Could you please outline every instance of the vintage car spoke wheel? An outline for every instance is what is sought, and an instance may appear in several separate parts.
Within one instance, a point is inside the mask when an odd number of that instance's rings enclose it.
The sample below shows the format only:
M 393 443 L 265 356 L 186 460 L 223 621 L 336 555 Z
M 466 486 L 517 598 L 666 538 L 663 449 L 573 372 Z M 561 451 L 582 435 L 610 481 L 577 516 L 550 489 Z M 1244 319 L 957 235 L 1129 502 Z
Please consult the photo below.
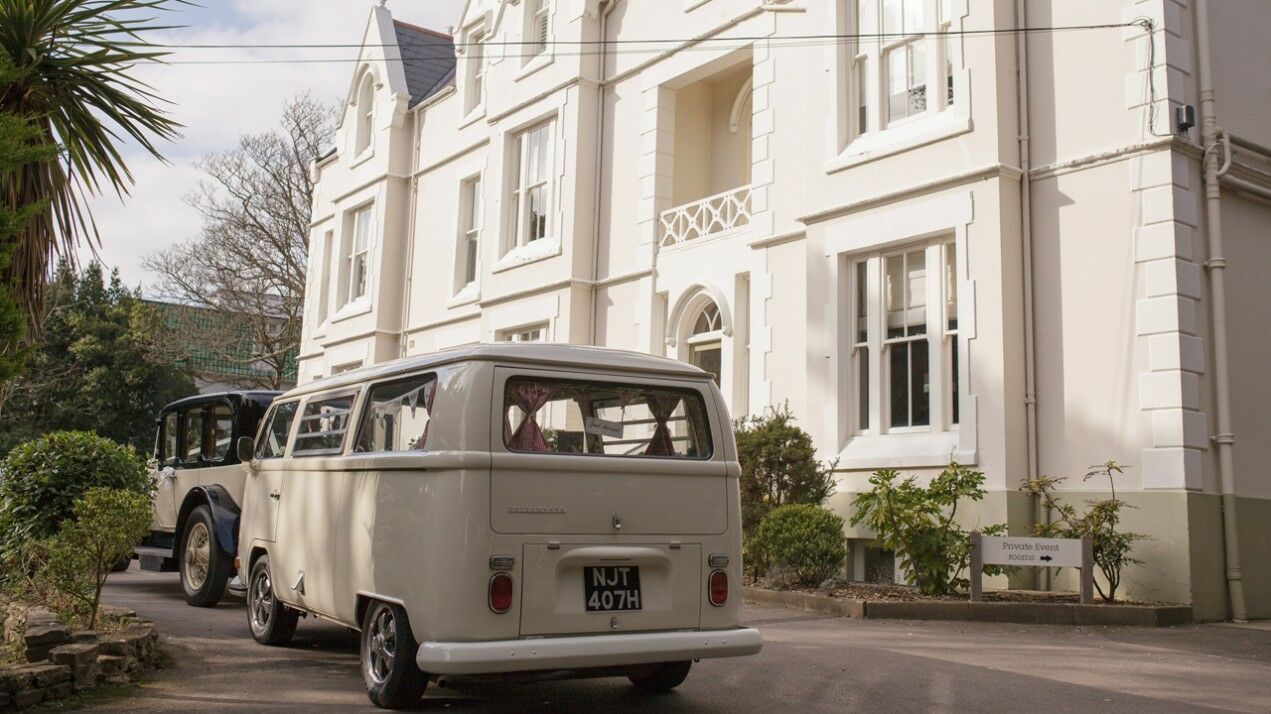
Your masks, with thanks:
M 268 556 L 260 556 L 252 567 L 247 596 L 247 608 L 249 623 L 253 638 L 260 643 L 274 646 L 287 644 L 294 634 L 300 613 L 281 602 L 274 596 Z
M 649 672 L 628 677 L 638 690 L 649 693 L 662 693 L 667 692 L 676 687 L 685 681 L 692 665 L 691 661 L 660 663 L 656 668 Z
M 205 504 L 194 509 L 186 519 L 180 551 L 180 574 L 182 584 L 188 604 L 200 607 L 211 607 L 216 605 L 224 594 L 232 566 L 230 555 L 222 551 L 215 537 L 215 525 L 210 510 Z
M 395 709 L 411 706 L 419 701 L 427 686 L 427 676 L 418 669 L 415 658 L 418 647 L 409 626 L 404 609 L 394 603 L 372 602 L 364 615 L 361 639 L 361 656 L 363 673 L 369 700 L 381 707 Z

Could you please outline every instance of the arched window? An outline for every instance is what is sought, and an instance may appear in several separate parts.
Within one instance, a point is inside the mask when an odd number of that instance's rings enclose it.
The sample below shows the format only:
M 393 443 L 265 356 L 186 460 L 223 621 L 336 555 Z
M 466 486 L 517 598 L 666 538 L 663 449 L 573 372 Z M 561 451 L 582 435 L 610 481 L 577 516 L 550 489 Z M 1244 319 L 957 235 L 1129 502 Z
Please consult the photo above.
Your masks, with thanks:
M 714 301 L 707 301 L 699 310 L 692 325 L 691 332 L 686 341 L 688 348 L 688 362 L 714 375 L 715 381 L 719 382 L 722 365 L 722 345 L 723 331 L 720 310 Z
M 373 131 L 374 117 L 374 78 L 371 72 L 366 72 L 360 84 L 355 110 L 357 118 L 355 141 L 355 154 L 360 155 L 370 146 Z

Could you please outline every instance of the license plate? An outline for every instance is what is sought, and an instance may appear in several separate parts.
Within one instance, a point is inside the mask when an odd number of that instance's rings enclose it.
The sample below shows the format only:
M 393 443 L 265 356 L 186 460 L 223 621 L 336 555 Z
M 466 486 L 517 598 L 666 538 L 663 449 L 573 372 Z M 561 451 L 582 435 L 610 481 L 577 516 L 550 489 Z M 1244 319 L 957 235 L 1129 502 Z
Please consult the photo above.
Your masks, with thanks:
M 637 611 L 641 609 L 641 593 L 638 566 L 583 566 L 585 604 L 587 612 Z

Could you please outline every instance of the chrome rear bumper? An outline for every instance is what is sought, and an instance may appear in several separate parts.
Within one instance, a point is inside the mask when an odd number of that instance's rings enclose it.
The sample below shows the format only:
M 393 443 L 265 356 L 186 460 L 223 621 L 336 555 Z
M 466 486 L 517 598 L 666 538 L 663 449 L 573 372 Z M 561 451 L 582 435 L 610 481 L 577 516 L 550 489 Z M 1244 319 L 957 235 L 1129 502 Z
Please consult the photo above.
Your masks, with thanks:
M 436 675 L 466 675 L 615 666 L 750 655 L 758 653 L 762 646 L 762 637 L 753 627 L 727 630 L 594 635 L 480 642 L 426 642 L 420 645 L 416 657 L 417 665 L 426 673 Z

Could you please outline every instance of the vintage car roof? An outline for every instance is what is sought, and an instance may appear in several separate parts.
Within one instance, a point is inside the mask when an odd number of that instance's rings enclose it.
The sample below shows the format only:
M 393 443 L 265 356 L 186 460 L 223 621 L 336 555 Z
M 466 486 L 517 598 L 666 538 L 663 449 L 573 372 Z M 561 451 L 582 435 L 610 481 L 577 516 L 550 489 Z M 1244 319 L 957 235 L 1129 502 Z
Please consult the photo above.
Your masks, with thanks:
M 630 351 L 599 347 L 544 343 L 522 343 L 504 342 L 473 344 L 395 360 L 344 372 L 302 385 L 286 393 L 283 397 L 297 396 L 341 387 L 446 364 L 472 360 L 532 364 L 537 366 L 583 368 L 701 378 L 709 374 L 697 367 L 674 359 Z
M 180 399 L 165 405 L 161 411 L 167 411 L 177 408 L 227 399 L 236 400 L 248 400 L 266 407 L 276 397 L 283 392 L 264 390 L 238 390 L 194 395 Z

